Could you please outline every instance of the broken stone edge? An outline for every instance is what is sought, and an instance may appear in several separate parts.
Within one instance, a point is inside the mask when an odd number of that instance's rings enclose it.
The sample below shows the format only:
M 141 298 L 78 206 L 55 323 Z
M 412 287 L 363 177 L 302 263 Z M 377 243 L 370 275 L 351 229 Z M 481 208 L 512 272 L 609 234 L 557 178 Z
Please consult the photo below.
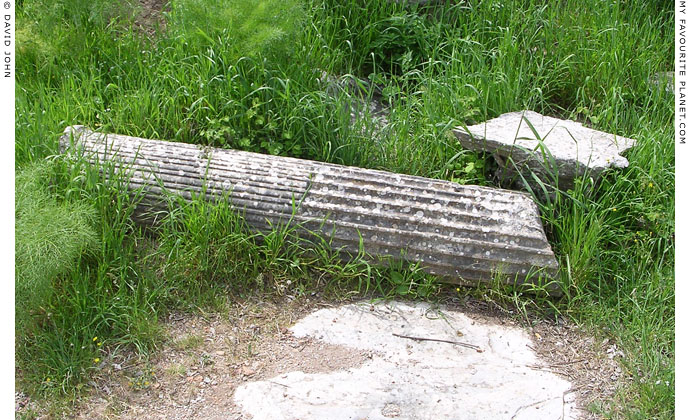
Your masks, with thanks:
M 155 215 L 168 210 L 167 195 L 172 194 L 188 200 L 203 193 L 209 200 L 227 196 L 231 205 L 240 212 L 250 227 L 265 232 L 283 224 L 296 224 L 302 233 L 320 235 L 344 256 L 358 254 L 362 245 L 366 253 L 379 259 L 404 260 L 419 263 L 422 269 L 451 283 L 473 285 L 482 282 L 491 283 L 496 277 L 506 284 L 546 283 L 550 294 L 560 295 L 560 289 L 555 282 L 547 283 L 557 275 L 558 265 L 544 232 L 536 205 L 526 193 L 476 186 L 470 186 L 413 176 L 233 150 L 218 149 L 189 144 L 94 132 L 82 126 L 67 127 L 60 141 L 60 151 L 74 157 L 81 157 L 93 164 L 108 162 L 113 164 L 116 172 L 124 172 L 129 178 L 129 193 L 144 192 L 135 212 L 136 218 L 144 223 L 155 223 Z
M 562 126 L 595 133 L 604 141 L 610 141 L 615 147 L 615 153 L 611 153 L 607 163 L 596 163 L 591 161 L 591 156 L 586 160 L 581 160 L 576 157 L 562 157 L 551 155 L 548 149 L 546 157 L 539 148 L 531 149 L 515 143 L 515 131 L 504 136 L 488 131 L 495 130 L 493 123 L 505 119 L 519 119 L 526 126 L 524 119 L 535 122 L 539 119 L 557 120 L 556 118 L 541 115 L 533 111 L 526 110 L 503 114 L 486 122 L 466 127 L 457 127 L 452 131 L 463 147 L 469 150 L 489 152 L 497 155 L 501 158 L 498 163 L 508 171 L 515 170 L 523 175 L 529 181 L 529 173 L 525 173 L 525 169 L 538 175 L 545 181 L 551 181 L 553 169 L 557 169 L 559 184 L 566 189 L 574 186 L 574 179 L 578 177 L 587 176 L 598 179 L 607 168 L 626 168 L 629 164 L 628 160 L 622 155 L 637 144 L 634 139 L 602 132 L 591 129 L 578 122 L 570 120 L 558 120 Z M 549 149 L 545 141 L 544 146 Z

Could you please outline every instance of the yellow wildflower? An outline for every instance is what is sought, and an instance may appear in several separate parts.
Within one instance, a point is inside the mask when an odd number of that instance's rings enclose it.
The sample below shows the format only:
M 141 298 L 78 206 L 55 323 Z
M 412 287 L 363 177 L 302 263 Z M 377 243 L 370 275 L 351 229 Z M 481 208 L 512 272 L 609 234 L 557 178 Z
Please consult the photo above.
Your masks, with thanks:
M 94 363 L 98 363 L 100 362 L 100 358 L 94 358 L 93 361 Z

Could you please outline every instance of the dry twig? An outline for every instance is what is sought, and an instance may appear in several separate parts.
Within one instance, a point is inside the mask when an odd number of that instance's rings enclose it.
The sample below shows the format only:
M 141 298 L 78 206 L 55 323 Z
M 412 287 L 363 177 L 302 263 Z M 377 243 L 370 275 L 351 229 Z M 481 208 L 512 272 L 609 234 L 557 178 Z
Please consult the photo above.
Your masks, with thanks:
M 392 333 L 392 335 L 397 337 L 415 340 L 418 341 L 427 341 L 440 342 L 452 344 L 457 345 L 475 350 L 480 353 L 484 352 L 481 348 L 475 345 L 467 343 L 455 341 L 439 339 L 430 338 L 416 337 L 409 336 Z

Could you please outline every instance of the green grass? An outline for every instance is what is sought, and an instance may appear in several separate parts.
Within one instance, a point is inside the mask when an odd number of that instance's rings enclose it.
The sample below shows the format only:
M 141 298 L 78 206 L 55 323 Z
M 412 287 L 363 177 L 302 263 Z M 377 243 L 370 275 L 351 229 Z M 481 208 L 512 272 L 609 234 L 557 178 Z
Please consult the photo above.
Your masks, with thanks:
M 476 184 L 493 185 L 491 158 L 461 149 L 449 129 L 526 108 L 550 115 L 579 119 L 595 128 L 638 139 L 626 169 L 608 172 L 596 186 L 586 180 L 549 198 L 538 197 L 545 228 L 562 268 L 559 281 L 566 295 L 560 300 L 549 300 L 507 291 L 504 301 L 535 309 L 547 307 L 615 340 L 626 352 L 625 371 L 633 377 L 632 386 L 601 406 L 607 416 L 630 418 L 673 418 L 674 409 L 674 203 L 673 96 L 649 83 L 650 75 L 672 69 L 673 10 L 666 2 L 563 1 L 496 1 L 450 2 L 438 8 L 405 7 L 397 2 L 317 0 L 293 1 L 172 0 L 164 30 L 151 38 L 132 28 L 133 2 L 60 0 L 24 2 L 17 9 L 16 192 L 17 244 L 18 313 L 32 314 L 33 331 L 18 342 L 17 358 L 24 384 L 37 393 L 76 395 L 105 357 L 122 348 L 135 348 L 144 355 L 161 342 L 157 319 L 171 309 L 221 308 L 225 301 L 253 293 L 298 294 L 324 288 L 333 296 L 361 295 L 433 298 L 439 290 L 435 281 L 413 266 L 379 267 L 363 254 L 345 264 L 321 240 L 297 241 L 294 229 L 286 226 L 269 235 L 256 235 L 224 204 L 213 206 L 200 199 L 180 204 L 154 231 L 143 231 L 129 219 L 136 199 L 120 192 L 127 179 L 119 177 L 106 181 L 103 173 L 55 157 L 58 137 L 66 125 L 81 124 L 111 132 L 305 158 Z M 364 115 L 355 126 L 350 125 L 349 103 L 378 94 L 391 108 L 387 129 L 374 139 L 371 115 Z M 360 92 L 330 90 L 321 72 L 344 77 L 365 88 Z M 29 283 L 42 292 L 25 300 L 20 288 Z
M 16 176 L 15 198 L 16 218 L 15 232 L 16 262 L 15 272 L 16 330 L 21 336 L 29 338 L 35 328 L 32 318 L 39 317 L 46 312 L 45 305 L 51 296 L 53 278 L 70 272 L 82 254 L 90 252 L 96 246 L 96 234 L 92 226 L 95 216 L 94 211 L 88 204 L 81 202 L 58 202 L 48 191 L 48 172 L 50 168 L 47 164 L 37 164 L 26 168 Z

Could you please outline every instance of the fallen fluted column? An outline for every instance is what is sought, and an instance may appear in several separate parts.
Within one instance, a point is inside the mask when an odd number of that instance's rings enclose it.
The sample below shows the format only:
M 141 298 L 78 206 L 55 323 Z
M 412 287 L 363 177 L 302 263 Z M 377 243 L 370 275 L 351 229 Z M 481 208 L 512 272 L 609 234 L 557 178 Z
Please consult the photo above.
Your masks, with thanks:
M 144 187 L 145 195 L 137 211 L 149 212 L 162 210 L 164 191 L 188 198 L 205 190 L 206 196 L 218 198 L 227 193 L 233 206 L 241 212 L 251 227 L 263 231 L 283 223 L 298 223 L 307 231 L 317 232 L 332 240 L 332 247 L 355 254 L 360 248 L 360 238 L 366 252 L 373 256 L 401 259 L 401 252 L 407 260 L 417 262 L 428 272 L 440 276 L 453 283 L 466 284 L 490 280 L 500 273 L 506 282 L 536 281 L 535 272 L 551 278 L 559 268 L 544 233 L 535 203 L 526 193 L 476 186 L 467 186 L 445 181 L 298 159 L 111 134 L 97 133 L 80 126 L 67 128 L 60 141 L 61 150 L 75 156 L 81 156 L 93 163 L 111 161 L 118 168 L 128 170 L 131 191 Z

